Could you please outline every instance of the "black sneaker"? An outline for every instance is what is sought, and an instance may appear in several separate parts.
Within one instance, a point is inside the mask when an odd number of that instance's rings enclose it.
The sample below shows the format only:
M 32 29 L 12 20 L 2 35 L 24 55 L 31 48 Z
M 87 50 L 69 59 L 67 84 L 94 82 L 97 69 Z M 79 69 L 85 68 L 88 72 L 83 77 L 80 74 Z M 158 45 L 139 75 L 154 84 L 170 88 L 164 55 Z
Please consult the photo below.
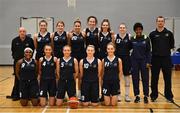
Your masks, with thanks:
M 13 98 L 9 95 L 7 95 L 6 97 L 7 99 L 11 99 Z
M 174 102 L 173 98 L 169 98 L 168 100 L 167 98 L 167 102 L 171 103 L 175 103 Z
M 156 102 L 156 100 L 157 98 L 152 97 L 151 100 L 151 102 Z
M 140 101 L 140 97 L 138 96 L 137 95 L 134 101 L 134 103 L 139 103 Z
M 148 97 L 146 95 L 144 98 L 144 103 L 147 104 L 148 102 Z
M 17 101 L 21 99 L 17 97 L 16 98 L 12 98 L 12 101 Z

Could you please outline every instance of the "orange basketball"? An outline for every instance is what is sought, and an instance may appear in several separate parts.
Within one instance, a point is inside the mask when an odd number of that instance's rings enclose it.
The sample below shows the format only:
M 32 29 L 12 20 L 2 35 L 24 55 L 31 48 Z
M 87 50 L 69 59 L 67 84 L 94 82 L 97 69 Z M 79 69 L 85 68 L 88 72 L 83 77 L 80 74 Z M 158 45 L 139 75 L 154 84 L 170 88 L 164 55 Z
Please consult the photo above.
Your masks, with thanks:
M 69 99 L 68 104 L 71 109 L 77 109 L 79 104 L 79 102 L 77 98 L 76 97 L 72 97 L 70 98 Z

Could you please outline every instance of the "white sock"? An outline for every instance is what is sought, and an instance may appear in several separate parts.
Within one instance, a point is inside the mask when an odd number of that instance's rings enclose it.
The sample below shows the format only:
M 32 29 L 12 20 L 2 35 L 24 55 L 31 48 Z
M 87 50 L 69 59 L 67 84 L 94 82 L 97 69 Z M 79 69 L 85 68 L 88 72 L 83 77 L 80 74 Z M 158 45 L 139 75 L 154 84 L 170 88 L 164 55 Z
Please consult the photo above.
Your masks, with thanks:
M 130 76 L 124 76 L 125 84 L 125 96 L 129 96 L 130 88 Z

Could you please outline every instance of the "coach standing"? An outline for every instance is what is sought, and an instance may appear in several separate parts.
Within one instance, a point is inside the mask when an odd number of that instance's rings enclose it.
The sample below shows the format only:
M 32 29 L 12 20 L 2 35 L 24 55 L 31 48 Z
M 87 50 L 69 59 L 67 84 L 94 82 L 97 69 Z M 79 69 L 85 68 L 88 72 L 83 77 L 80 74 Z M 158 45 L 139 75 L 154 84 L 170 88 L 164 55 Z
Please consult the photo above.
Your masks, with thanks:
M 33 39 L 29 37 L 26 35 L 26 31 L 24 27 L 20 27 L 18 31 L 19 32 L 19 36 L 18 36 L 12 40 L 11 46 L 12 56 L 14 60 L 13 69 L 14 67 L 14 74 L 15 72 L 15 68 L 16 62 L 24 57 L 24 50 L 26 47 L 30 47 L 33 51 L 34 50 L 34 46 Z M 10 97 L 15 101 L 15 100 L 19 100 L 19 81 L 15 75 L 15 79 L 13 89 Z
M 171 90 L 172 82 L 171 83 L 172 70 L 171 55 L 170 57 L 171 51 L 172 48 L 173 50 L 174 46 L 174 38 L 173 33 L 165 28 L 165 18 L 161 16 L 158 16 L 156 19 L 156 23 L 157 27 L 156 30 L 151 32 L 149 36 L 151 40 L 152 46 L 152 67 L 151 71 L 152 75 L 151 80 L 151 89 L 152 91 L 150 95 L 152 102 L 154 102 L 158 97 L 158 83 L 160 70 L 162 69 L 163 76 L 165 85 L 164 93 L 165 97 L 169 102 L 173 102 L 173 95 Z

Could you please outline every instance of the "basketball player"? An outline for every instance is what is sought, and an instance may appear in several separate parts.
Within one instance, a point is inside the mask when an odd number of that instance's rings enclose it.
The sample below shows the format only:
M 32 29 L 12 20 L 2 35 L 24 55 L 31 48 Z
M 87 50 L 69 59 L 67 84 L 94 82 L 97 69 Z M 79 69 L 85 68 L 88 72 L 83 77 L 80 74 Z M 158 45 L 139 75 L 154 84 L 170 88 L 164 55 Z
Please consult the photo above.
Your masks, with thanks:
M 116 57 L 114 53 L 115 51 L 115 47 L 113 43 L 111 42 L 107 44 L 107 55 L 109 55 L 102 60 L 103 70 L 102 68 L 103 75 L 102 73 L 103 77 L 103 87 L 102 91 L 104 96 L 104 104 L 107 106 L 111 105 L 113 106 L 117 105 L 118 97 L 119 92 L 120 94 L 120 83 L 119 85 L 120 78 L 122 75 L 122 62 L 120 58 Z
M 81 85 L 81 96 L 82 104 L 85 106 L 91 105 L 93 106 L 97 106 L 100 92 L 99 94 L 99 86 L 101 83 L 101 71 L 102 65 L 101 67 L 101 62 L 98 58 L 94 57 L 95 50 L 95 46 L 93 45 L 88 45 L 86 50 L 87 56 L 87 57 L 81 60 L 79 66 L 80 64 L 80 78 L 82 82 Z
M 53 47 L 52 45 L 53 48 L 54 56 L 58 58 L 62 58 L 63 56 L 63 47 L 68 44 L 67 34 L 65 30 L 64 32 L 64 29 L 65 25 L 63 21 L 58 21 L 56 25 L 56 27 L 57 31 L 51 34 L 52 39 L 52 43 Z
M 109 42 L 113 42 L 114 44 L 114 34 L 111 30 L 110 23 L 108 19 L 103 19 L 102 23 L 101 24 L 101 30 L 99 34 L 99 45 L 100 49 L 99 54 L 99 58 L 102 59 L 106 57 L 107 56 L 107 52 L 106 49 L 107 45 Z
M 22 106 L 27 106 L 28 104 L 28 100 L 31 99 L 31 102 L 33 106 L 37 106 L 38 104 L 39 88 L 37 78 L 37 62 L 33 59 L 32 58 L 33 54 L 33 50 L 31 48 L 27 47 L 26 49 L 25 47 L 24 54 L 24 58 L 19 60 L 16 64 L 16 75 L 20 83 L 19 82 L 20 98 L 20 102 Z
M 52 47 L 50 45 L 46 45 L 45 44 L 44 49 L 45 56 L 41 57 L 39 61 L 39 74 L 38 78 L 40 81 L 40 104 L 41 106 L 45 106 L 46 104 L 46 97 L 47 99 L 49 94 L 49 105 L 52 106 L 55 104 L 56 87 L 56 79 L 58 79 L 57 75 L 56 77 L 56 72 L 57 58 L 53 56 L 52 55 Z
M 61 106 L 63 104 L 63 100 L 65 96 L 66 91 L 67 93 L 69 98 L 77 96 L 76 95 L 76 79 L 78 75 L 79 72 L 78 67 L 78 61 L 75 59 L 77 58 L 71 57 L 71 47 L 69 45 L 65 45 L 63 48 L 63 52 L 64 56 L 63 57 L 58 59 L 57 68 L 57 73 L 59 77 L 58 84 L 57 94 L 57 98 L 56 105 Z
M 94 45 L 95 47 L 95 52 L 94 56 L 97 57 L 98 57 L 99 48 L 99 44 L 98 39 L 99 29 L 97 28 L 97 24 L 98 22 L 96 17 L 94 16 L 89 16 L 87 19 L 87 28 L 84 30 L 86 35 L 85 42 L 86 42 L 86 46 L 90 45 Z
M 83 32 L 81 32 L 81 22 L 80 20 L 76 20 L 74 23 L 74 29 L 73 31 L 75 32 L 69 33 L 69 37 L 70 43 L 72 50 L 72 54 L 71 52 L 72 57 L 76 58 L 78 61 L 78 62 L 83 58 L 85 57 L 85 33 Z M 80 82 L 81 82 L 79 77 L 80 77 L 78 74 L 78 90 L 77 95 L 80 100 L 81 95 L 80 97 Z
M 130 52 L 131 48 L 130 39 L 130 35 L 131 34 L 127 33 L 127 28 L 125 24 L 126 23 L 121 23 L 119 26 L 119 34 L 116 35 L 115 40 L 116 52 L 115 52 L 117 57 L 121 58 L 123 67 L 123 72 L 125 83 L 125 100 L 126 102 L 130 102 L 131 100 L 129 96 L 130 84 L 131 65 Z M 121 101 L 121 97 L 122 96 L 118 95 L 118 101 Z
M 51 44 L 51 41 L 50 34 L 47 30 L 48 23 L 44 20 L 42 20 L 39 22 L 39 26 L 40 30 L 39 33 L 35 34 L 34 37 L 34 43 L 36 51 L 36 60 L 38 61 L 40 57 L 43 57 L 44 56 L 43 52 L 44 54 L 44 46 L 47 44 Z
M 136 35 L 132 37 L 131 36 L 132 50 L 131 58 L 132 66 L 132 74 L 133 86 L 135 98 L 134 102 L 137 103 L 141 102 L 140 101 L 140 99 L 139 92 L 140 94 L 139 88 L 139 84 L 140 76 L 139 72 L 141 72 L 141 76 L 143 85 L 144 101 L 144 103 L 148 103 L 149 89 L 149 74 L 148 69 L 150 66 L 150 52 L 151 48 L 150 46 L 150 42 L 149 38 L 145 35 L 142 34 L 143 28 L 142 24 L 140 23 L 135 23 L 133 28 Z

